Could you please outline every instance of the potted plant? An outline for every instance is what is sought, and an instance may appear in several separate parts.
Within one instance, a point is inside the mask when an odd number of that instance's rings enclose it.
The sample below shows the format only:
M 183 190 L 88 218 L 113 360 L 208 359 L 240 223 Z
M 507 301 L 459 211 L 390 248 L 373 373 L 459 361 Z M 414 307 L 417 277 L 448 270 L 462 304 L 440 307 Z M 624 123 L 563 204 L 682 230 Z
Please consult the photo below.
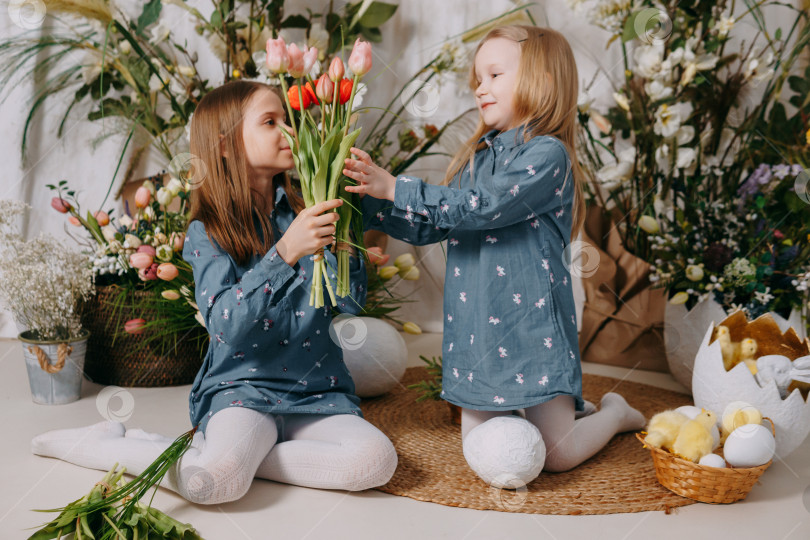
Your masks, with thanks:
M 20 333 L 33 401 L 42 404 L 64 404 L 80 399 L 85 350 L 89 332 L 82 327 L 79 312 L 80 304 L 94 294 L 93 274 L 89 261 L 83 254 L 67 249 L 55 237 L 44 234 L 25 242 L 15 224 L 28 206 L 19 201 L 0 201 L 0 298 L 11 311 L 18 328 L 25 328 Z

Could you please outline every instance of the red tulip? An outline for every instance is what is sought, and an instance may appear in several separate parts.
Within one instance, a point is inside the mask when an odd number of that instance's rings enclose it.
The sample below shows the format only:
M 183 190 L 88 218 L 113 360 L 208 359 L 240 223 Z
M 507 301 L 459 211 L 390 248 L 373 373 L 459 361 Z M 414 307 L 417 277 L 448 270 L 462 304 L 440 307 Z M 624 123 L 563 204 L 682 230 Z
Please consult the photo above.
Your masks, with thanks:
M 330 80 L 336 83 L 341 80 L 345 72 L 344 65 L 340 57 L 335 57 L 332 61 L 329 68 L 328 73 Z
M 303 86 L 303 91 L 307 96 L 310 103 L 317 105 L 320 103 L 315 90 L 310 82 L 308 82 Z
M 72 208 L 70 204 L 66 201 L 58 197 L 54 197 L 51 201 L 51 206 L 56 210 L 61 213 L 67 213 Z
M 178 276 L 179 272 L 175 265 L 171 263 L 161 263 L 157 268 L 157 276 L 158 278 L 166 281 L 170 281 L 174 279 Z
M 339 91 L 340 97 L 340 105 L 344 104 L 349 101 L 351 95 L 353 83 L 350 79 L 345 78 L 340 81 L 340 87 Z
M 299 100 L 299 86 L 294 85 L 288 89 L 288 98 L 292 108 L 296 110 L 301 110 Z M 303 99 L 303 107 L 304 109 L 308 108 L 311 104 L 311 100 L 308 94 L 304 88 L 301 92 Z
M 124 329 L 126 333 L 135 335 L 144 333 L 143 332 L 146 321 L 141 318 L 135 318 L 137 319 L 132 319 L 125 322 Z

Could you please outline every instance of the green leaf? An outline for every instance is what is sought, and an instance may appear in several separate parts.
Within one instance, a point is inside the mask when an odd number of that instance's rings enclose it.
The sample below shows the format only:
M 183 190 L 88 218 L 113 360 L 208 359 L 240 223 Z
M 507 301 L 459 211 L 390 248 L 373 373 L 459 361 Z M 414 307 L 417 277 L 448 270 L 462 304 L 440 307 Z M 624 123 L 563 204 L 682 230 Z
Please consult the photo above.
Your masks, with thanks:
M 378 43 L 382 41 L 382 35 L 381 31 L 377 28 L 368 28 L 364 26 L 359 26 L 361 33 L 368 41 Z
M 309 28 L 310 24 L 309 20 L 304 16 L 299 14 L 297 15 L 292 15 L 286 18 L 281 24 L 281 28 Z
M 146 28 L 157 21 L 160 15 L 162 8 L 161 0 L 150 0 L 144 7 L 142 12 L 137 22 L 137 33 L 142 34 L 142 36 Z
M 781 26 L 779 29 L 778 27 L 774 35 L 774 36 L 776 40 L 780 40 L 782 35 L 782 31 Z
M 216 8 L 212 13 L 210 18 L 210 22 L 213 27 L 218 28 L 222 28 L 222 17 L 220 11 Z
M 360 25 L 369 28 L 379 27 L 394 15 L 398 7 L 397 5 L 374 1 L 368 8 L 358 21 Z

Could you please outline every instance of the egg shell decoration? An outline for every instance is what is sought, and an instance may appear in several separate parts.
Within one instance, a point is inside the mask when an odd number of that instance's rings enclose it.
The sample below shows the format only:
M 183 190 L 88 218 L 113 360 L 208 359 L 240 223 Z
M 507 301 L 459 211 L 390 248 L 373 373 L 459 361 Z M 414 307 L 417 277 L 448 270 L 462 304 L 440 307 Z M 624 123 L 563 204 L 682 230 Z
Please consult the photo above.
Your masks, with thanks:
M 356 396 L 363 398 L 374 397 L 386 393 L 397 385 L 405 372 L 408 355 L 406 343 L 399 332 L 390 324 L 377 318 L 369 317 L 337 316 L 330 327 L 330 335 L 342 348 L 344 361 L 354 382 Z
M 729 315 L 718 302 L 711 298 L 707 299 L 696 304 L 690 311 L 684 304 L 674 305 L 668 302 L 665 305 L 664 336 L 665 349 L 669 369 L 674 378 L 687 389 L 691 389 L 694 364 L 697 353 L 700 346 L 700 337 L 708 326 L 714 322 L 726 319 Z M 775 313 L 768 313 L 783 333 L 793 328 L 799 340 L 804 341 L 807 337 L 807 330 L 802 321 L 801 312 L 794 309 L 787 320 Z
M 783 401 L 777 387 L 773 381 L 761 388 L 746 365 L 741 362 L 728 371 L 724 367 L 720 344 L 717 340 L 711 342 L 716 325 L 712 322 L 706 331 L 695 359 L 692 381 L 694 405 L 716 411 L 724 411 L 728 404 L 735 401 L 744 401 L 749 403 L 774 422 L 776 434 L 775 443 L 775 455 L 780 458 L 786 457 L 802 444 L 810 432 L 810 402 L 806 401 L 799 389 L 795 387 Z M 741 311 L 736 311 L 719 324 L 729 327 L 732 341 L 740 341 L 746 337 L 754 338 L 758 345 L 758 356 L 773 354 L 783 354 L 791 360 L 807 355 L 810 347 L 806 339 L 801 340 L 791 327 L 783 333 L 771 315 L 765 314 L 750 322 Z
M 711 453 L 705 455 L 699 460 L 698 464 L 704 466 L 719 468 L 725 468 L 726 464 L 725 460 L 718 454 Z
M 774 456 L 775 445 L 774 438 L 770 430 L 761 424 L 747 424 L 734 430 L 727 438 L 724 445 L 724 453 L 725 459 L 732 467 L 743 468 L 756 467 L 768 463 Z
M 495 487 L 502 488 L 520 488 L 535 479 L 541 472 L 545 463 L 546 447 L 538 428 L 526 420 L 515 416 L 500 416 L 491 419 L 473 428 L 465 437 L 463 443 L 463 454 L 468 464 L 482 480 Z

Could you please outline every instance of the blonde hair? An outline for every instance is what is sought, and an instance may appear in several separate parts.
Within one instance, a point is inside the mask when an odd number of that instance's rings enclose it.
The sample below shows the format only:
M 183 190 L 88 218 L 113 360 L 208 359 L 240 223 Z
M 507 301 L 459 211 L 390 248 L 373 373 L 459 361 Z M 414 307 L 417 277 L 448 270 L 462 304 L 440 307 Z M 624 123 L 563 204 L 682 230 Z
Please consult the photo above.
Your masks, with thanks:
M 482 39 L 475 51 L 476 55 L 484 43 L 493 38 L 503 38 L 519 43 L 521 50 L 513 107 L 515 121 L 524 128 L 524 143 L 534 137 L 544 135 L 554 136 L 564 144 L 571 160 L 574 189 L 571 240 L 576 238 L 584 222 L 585 206 L 583 187 L 584 175 L 576 157 L 577 103 L 579 87 L 576 63 L 571 47 L 563 35 L 553 29 L 522 25 L 510 25 L 494 28 Z M 479 144 L 478 140 L 490 130 L 479 115 L 479 121 L 474 134 L 454 157 L 442 184 L 448 185 L 457 174 L 459 185 L 462 171 L 468 164 L 471 181 L 473 177 L 473 162 L 475 153 L 485 147 L 484 143 Z M 473 92 L 478 88 L 474 62 L 470 72 L 469 85 Z
M 194 111 L 190 129 L 190 152 L 194 157 L 190 173 L 196 184 L 190 193 L 190 222 L 196 219 L 203 223 L 210 239 L 214 240 L 240 265 L 246 264 L 254 254 L 264 255 L 274 243 L 272 227 L 269 218 L 263 210 L 266 203 L 265 197 L 251 186 L 242 131 L 242 123 L 248 102 L 255 92 L 265 89 L 278 93 L 273 87 L 258 82 L 237 80 L 226 83 L 204 96 Z M 295 190 L 288 175 L 282 173 L 273 178 L 273 188 L 283 185 L 291 206 L 296 214 L 305 208 L 304 200 Z M 258 219 L 260 232 L 254 227 L 253 218 Z

